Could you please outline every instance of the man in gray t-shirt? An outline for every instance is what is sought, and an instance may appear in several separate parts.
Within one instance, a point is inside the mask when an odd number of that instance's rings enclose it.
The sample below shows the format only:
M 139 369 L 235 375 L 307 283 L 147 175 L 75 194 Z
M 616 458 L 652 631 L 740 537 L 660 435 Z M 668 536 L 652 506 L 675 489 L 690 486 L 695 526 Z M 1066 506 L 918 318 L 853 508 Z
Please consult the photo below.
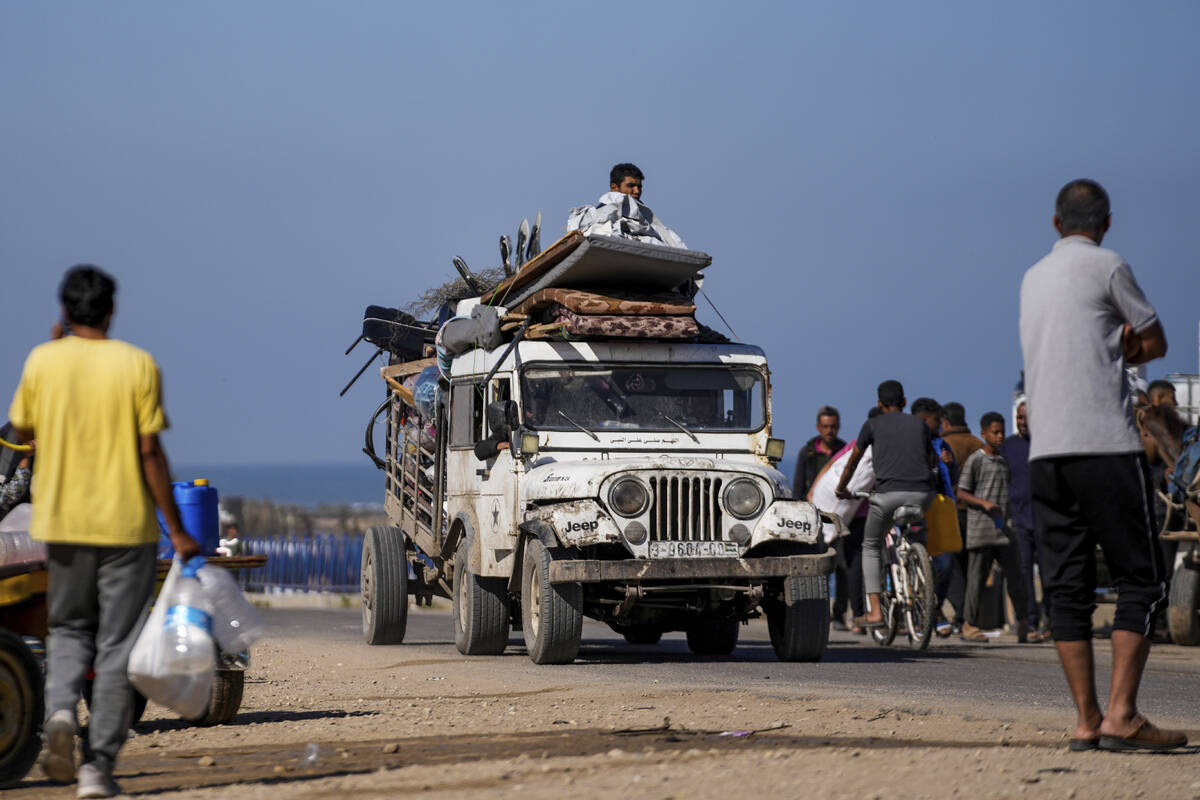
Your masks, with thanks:
M 1152 621 L 1166 594 L 1165 571 L 1149 517 L 1150 497 L 1147 466 L 1136 427 L 1124 366 L 1143 363 L 1165 355 L 1166 341 L 1160 321 L 1121 256 L 1099 246 L 1111 223 L 1108 195 L 1094 180 L 1076 180 L 1063 187 L 1057 198 L 1054 223 L 1062 237 L 1049 254 L 1027 271 L 1020 292 L 1020 329 L 1031 440 L 1030 479 L 1036 533 L 1042 554 L 1043 584 L 1051 603 L 1051 628 L 1078 715 L 1070 749 L 1171 749 L 1187 743 L 1183 733 L 1160 730 L 1137 712 L 1137 690 L 1149 650 Z M 1095 693 L 1091 619 L 1095 604 L 1095 551 L 1098 544 L 1119 592 L 1111 640 L 1113 665 L 1108 710 L 1102 714 Z

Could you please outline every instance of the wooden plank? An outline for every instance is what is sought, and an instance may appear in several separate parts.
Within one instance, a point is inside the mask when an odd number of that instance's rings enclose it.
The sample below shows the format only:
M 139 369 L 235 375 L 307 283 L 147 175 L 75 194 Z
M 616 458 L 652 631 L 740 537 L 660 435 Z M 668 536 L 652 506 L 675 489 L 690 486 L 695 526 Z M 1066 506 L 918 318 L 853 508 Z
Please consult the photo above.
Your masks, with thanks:
M 567 327 L 567 322 L 557 322 L 531 326 L 527 331 L 526 338 L 531 339 L 542 339 L 564 331 Z
M 499 284 L 491 294 L 484 296 L 484 302 L 490 305 L 503 305 L 504 299 L 511 293 L 531 283 L 566 258 L 585 239 L 580 231 L 571 231 L 552 244 L 524 265 L 515 275 Z
M 436 357 L 432 357 L 385 366 L 380 368 L 380 375 L 385 378 L 393 378 L 400 379 L 420 372 L 427 367 L 436 365 L 437 361 Z
M 412 392 L 390 376 L 385 376 L 385 380 L 394 393 L 398 395 L 405 404 L 415 409 L 415 400 Z

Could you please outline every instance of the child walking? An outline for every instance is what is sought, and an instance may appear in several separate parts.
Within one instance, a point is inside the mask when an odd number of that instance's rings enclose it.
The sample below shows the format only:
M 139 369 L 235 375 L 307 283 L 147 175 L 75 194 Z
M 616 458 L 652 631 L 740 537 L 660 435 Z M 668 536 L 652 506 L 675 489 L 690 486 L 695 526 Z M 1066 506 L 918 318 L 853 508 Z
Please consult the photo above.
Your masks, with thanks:
M 980 429 L 984 447 L 970 455 L 961 469 L 958 484 L 957 498 L 968 506 L 967 526 L 965 544 L 968 551 L 968 570 L 962 638 L 967 641 L 986 642 L 987 638 L 979 627 L 981 596 L 994 562 L 999 562 L 1017 620 L 1018 641 L 1024 643 L 1028 640 L 1027 601 L 1021 570 L 1020 552 L 1015 542 L 1009 535 L 1011 512 L 1009 493 L 1011 474 L 1008 463 L 1000 453 L 1005 437 L 1005 420 L 998 412 L 989 412 L 981 418 Z

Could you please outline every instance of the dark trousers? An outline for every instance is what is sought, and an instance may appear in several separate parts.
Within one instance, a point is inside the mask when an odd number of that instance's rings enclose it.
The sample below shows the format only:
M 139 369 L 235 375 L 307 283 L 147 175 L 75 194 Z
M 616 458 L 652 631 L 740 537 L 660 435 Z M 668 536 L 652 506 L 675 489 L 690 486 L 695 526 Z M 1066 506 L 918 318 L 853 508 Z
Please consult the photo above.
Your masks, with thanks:
M 848 603 L 853 616 L 862 616 L 866 612 L 862 566 L 862 545 L 866 521 L 866 517 L 856 517 L 850 521 L 848 535 L 841 538 L 840 542 L 846 565 L 846 588 L 848 596 Z
M 945 580 L 945 589 L 938 595 L 949 601 L 954 612 L 956 622 L 962 622 L 966 617 L 966 578 L 968 570 L 968 551 L 964 548 L 953 555 L 953 561 Z M 960 509 L 958 513 L 959 530 L 965 538 L 967 528 L 967 511 Z
M 1078 456 L 1037 459 L 1030 463 L 1032 498 L 1043 572 L 1043 588 L 1050 596 L 1052 633 L 1057 641 L 1077 641 L 1091 639 L 1096 583 L 1096 548 L 1098 544 L 1118 593 L 1113 628 L 1150 636 L 1154 617 L 1166 598 L 1166 577 L 1161 552 L 1152 529 L 1149 472 L 1143 452 L 1125 454 Z
M 48 660 L 45 692 L 47 717 L 61 709 L 74 711 L 89 669 L 94 671 L 88 738 L 84 743 L 85 761 L 95 761 L 102 770 L 110 773 L 118 753 L 127 738 L 132 708 L 132 691 L 127 676 L 128 657 L 141 628 L 155 582 L 156 545 L 132 547 L 100 547 L 54 544 L 48 547 Z
M 1016 532 L 1016 544 L 1020 552 L 1021 576 L 1025 586 L 1028 608 L 1027 622 L 1030 630 L 1037 630 L 1041 618 L 1049 621 L 1050 615 L 1049 598 L 1043 587 L 1043 601 L 1040 607 L 1036 600 L 1036 587 L 1034 577 L 1034 566 L 1038 565 L 1041 570 L 1035 532 L 1029 529 L 1017 527 Z
M 1006 545 L 987 546 L 967 551 L 968 559 L 967 580 L 964 615 L 966 621 L 979 628 L 979 614 L 981 597 L 991 571 L 993 562 L 999 563 L 1017 619 L 1022 622 L 1027 614 L 1027 597 L 1021 575 L 1021 566 L 1019 550 L 1014 542 Z

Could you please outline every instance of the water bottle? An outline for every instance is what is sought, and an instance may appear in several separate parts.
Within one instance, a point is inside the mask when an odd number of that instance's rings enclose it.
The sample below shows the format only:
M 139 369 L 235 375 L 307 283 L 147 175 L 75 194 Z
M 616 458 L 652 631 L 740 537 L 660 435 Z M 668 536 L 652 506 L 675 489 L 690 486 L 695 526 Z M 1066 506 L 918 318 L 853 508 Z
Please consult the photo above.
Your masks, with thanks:
M 226 654 L 233 655 L 248 651 L 250 647 L 263 634 L 263 622 L 259 613 L 240 590 L 230 572 L 223 568 L 211 565 L 206 565 L 198 570 L 197 576 L 206 598 L 211 607 L 212 619 L 212 634 L 221 652 Z
M 214 669 L 215 663 L 211 610 L 197 574 L 204 561 L 203 557 L 197 556 L 185 562 L 178 577 L 165 615 L 164 626 L 169 644 L 165 649 L 164 661 L 169 673 L 188 676 L 201 675 Z

